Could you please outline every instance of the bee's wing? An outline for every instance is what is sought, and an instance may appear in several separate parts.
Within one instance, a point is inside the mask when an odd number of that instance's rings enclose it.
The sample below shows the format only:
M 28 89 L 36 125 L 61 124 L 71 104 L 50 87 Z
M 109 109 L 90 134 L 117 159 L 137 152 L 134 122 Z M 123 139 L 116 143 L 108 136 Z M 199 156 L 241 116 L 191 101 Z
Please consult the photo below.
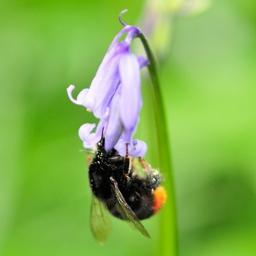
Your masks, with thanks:
M 91 231 L 94 237 L 98 242 L 103 243 L 106 241 L 109 234 L 111 230 L 111 221 L 103 203 L 98 200 L 93 194 L 92 197 L 91 207 L 90 216 L 90 225 Z
M 149 238 L 150 238 L 150 236 L 148 232 L 131 208 L 127 203 L 124 198 L 121 192 L 118 187 L 118 185 L 116 181 L 113 177 L 110 177 L 111 185 L 112 185 L 112 189 L 116 198 L 119 208 L 119 212 L 123 217 L 123 218 L 128 220 L 141 234 Z

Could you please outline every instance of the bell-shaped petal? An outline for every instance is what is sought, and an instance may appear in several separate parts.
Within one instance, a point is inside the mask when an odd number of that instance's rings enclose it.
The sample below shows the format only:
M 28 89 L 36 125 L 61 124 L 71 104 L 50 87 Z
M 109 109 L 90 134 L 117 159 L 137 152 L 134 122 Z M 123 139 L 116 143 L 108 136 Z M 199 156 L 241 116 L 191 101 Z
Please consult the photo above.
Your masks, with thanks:
M 123 54 L 128 53 L 131 42 L 134 37 L 136 37 L 139 32 L 138 28 L 131 26 L 127 26 L 122 29 L 114 39 L 111 44 L 91 84 L 90 89 L 84 101 L 84 105 L 93 112 L 96 117 L 99 118 L 103 117 L 113 95 L 120 81 L 119 73 L 118 69 L 119 61 Z M 124 33 L 128 34 L 123 42 L 119 42 L 119 40 Z
M 118 68 L 120 59 L 123 53 L 128 51 L 128 45 L 120 43 L 112 48 L 110 52 L 107 53 L 94 78 L 91 84 L 91 86 L 85 100 L 89 104 L 85 103 L 85 104 L 94 114 L 98 118 L 104 117 L 107 107 L 108 107 L 113 96 L 117 88 L 120 81 L 119 72 Z M 93 101 L 94 105 L 88 105 Z
M 128 154 L 129 156 L 138 157 L 144 157 L 144 156 L 147 151 L 147 147 L 146 143 L 140 140 L 132 140 L 132 142 L 128 144 Z M 126 155 L 126 151 L 127 143 L 122 139 L 121 138 L 115 146 L 115 148 L 121 156 L 125 156 Z
M 74 85 L 69 86 L 67 90 L 70 100 L 75 104 L 80 105 L 93 112 L 94 116 L 100 119 L 96 129 L 96 124 L 84 124 L 79 130 L 79 135 L 85 148 L 95 148 L 98 141 L 104 136 L 105 140 L 105 148 L 107 151 L 115 148 L 124 156 L 126 152 L 126 145 L 129 144 L 129 154 L 133 156 L 143 156 L 147 150 L 146 145 L 143 141 L 132 140 L 132 136 L 134 132 L 139 119 L 139 115 L 142 104 L 140 82 L 140 69 L 148 65 L 148 60 L 143 57 L 137 57 L 131 53 L 130 45 L 135 37 L 141 33 L 137 27 L 129 26 L 125 26 L 117 35 L 112 42 L 105 55 L 98 69 L 89 89 L 83 89 L 75 99 L 72 94 L 75 87 Z M 120 40 L 125 33 L 126 35 L 123 40 Z
M 119 68 L 121 83 L 120 111 L 120 115 L 126 134 L 124 140 L 129 141 L 138 121 L 140 111 L 142 103 L 141 97 L 140 78 L 140 69 L 138 61 L 136 56 L 130 53 L 123 55 L 121 59 L 120 58 Z
M 105 147 L 105 148 L 107 151 L 114 148 L 114 147 L 120 138 L 121 135 L 123 131 L 123 128 L 122 123 L 120 117 L 120 110 L 119 106 L 120 96 L 117 92 L 113 98 L 110 108 L 109 118 L 107 122 L 106 127 L 104 127 Z

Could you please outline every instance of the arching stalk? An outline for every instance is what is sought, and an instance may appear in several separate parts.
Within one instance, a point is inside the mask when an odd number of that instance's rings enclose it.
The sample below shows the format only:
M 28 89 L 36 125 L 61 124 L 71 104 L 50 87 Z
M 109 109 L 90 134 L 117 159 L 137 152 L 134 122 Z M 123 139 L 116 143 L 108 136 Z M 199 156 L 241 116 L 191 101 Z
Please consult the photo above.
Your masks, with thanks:
M 156 124 L 159 158 L 159 167 L 165 178 L 165 187 L 167 191 L 168 195 L 168 200 L 161 213 L 160 226 L 160 235 L 156 254 L 163 256 L 177 256 L 178 254 L 177 224 L 176 217 L 176 211 L 175 194 L 173 177 L 171 159 L 171 153 L 169 143 L 170 143 L 168 131 L 161 90 L 156 68 L 156 63 L 153 54 L 145 37 L 142 33 L 138 36 L 142 43 L 149 61 L 148 69 L 152 81 L 153 87 L 153 105 Z

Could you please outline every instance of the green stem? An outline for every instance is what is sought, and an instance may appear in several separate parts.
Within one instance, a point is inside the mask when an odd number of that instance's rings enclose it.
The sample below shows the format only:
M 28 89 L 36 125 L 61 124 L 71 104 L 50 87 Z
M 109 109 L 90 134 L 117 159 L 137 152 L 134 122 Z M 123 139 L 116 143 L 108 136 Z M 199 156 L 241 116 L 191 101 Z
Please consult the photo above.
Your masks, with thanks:
M 155 118 L 156 124 L 158 145 L 159 159 L 159 166 L 161 171 L 164 175 L 166 181 L 165 186 L 168 195 L 168 199 L 167 203 L 162 210 L 160 222 L 160 237 L 159 244 L 157 250 L 157 254 L 163 256 L 177 256 L 178 254 L 177 224 L 176 219 L 176 209 L 173 178 L 171 160 L 171 153 L 169 143 L 168 129 L 164 108 L 160 85 L 157 73 L 155 60 L 146 38 L 142 33 L 138 36 L 142 43 L 146 53 L 149 61 L 149 65 L 148 67 L 153 86 L 153 104 L 155 112 Z

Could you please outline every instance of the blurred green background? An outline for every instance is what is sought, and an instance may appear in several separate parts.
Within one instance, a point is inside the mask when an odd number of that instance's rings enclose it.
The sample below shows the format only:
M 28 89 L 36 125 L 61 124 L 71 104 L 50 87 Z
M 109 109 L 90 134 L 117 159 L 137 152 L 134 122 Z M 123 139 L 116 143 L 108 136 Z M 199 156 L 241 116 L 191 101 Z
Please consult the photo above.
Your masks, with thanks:
M 111 40 L 120 28 L 116 18 L 121 9 L 128 8 L 129 12 L 124 18 L 132 24 L 137 24 L 144 9 L 144 1 L 6 1 L 0 0 L 0 85 L 1 92 L 0 161 L 0 255 L 50 255 L 58 256 L 103 255 L 152 255 L 156 246 L 157 224 L 160 214 L 144 222 L 154 238 L 146 240 L 124 223 L 113 219 L 113 229 L 106 246 L 100 246 L 93 240 L 89 228 L 90 192 L 88 186 L 86 160 L 77 132 L 80 125 L 93 119 L 91 115 L 68 101 L 65 88 L 72 83 L 77 85 L 77 91 L 89 84 Z M 171 19 L 171 39 L 165 61 L 159 65 L 160 76 L 171 137 L 171 143 L 178 208 L 180 256 L 256 256 L 256 46 L 256 2 L 248 0 L 213 0 L 207 9 L 199 15 L 182 16 L 178 15 Z M 150 129 L 150 124 L 141 126 Z

